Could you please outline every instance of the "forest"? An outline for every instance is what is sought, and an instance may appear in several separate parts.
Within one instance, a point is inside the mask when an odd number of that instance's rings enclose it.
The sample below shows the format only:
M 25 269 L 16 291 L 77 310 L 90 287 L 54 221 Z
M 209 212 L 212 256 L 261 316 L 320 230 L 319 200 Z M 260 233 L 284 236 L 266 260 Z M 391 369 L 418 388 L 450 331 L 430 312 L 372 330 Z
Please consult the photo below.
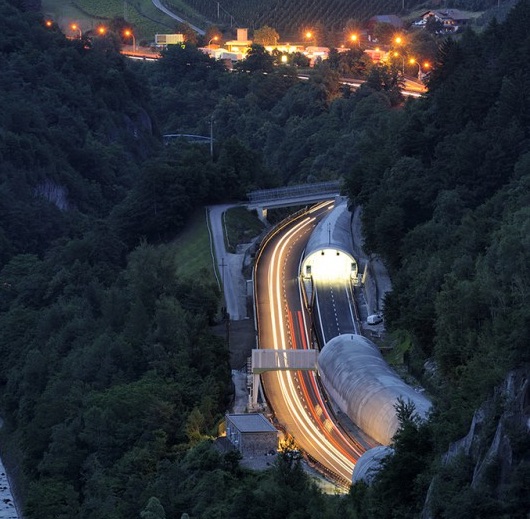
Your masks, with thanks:
M 232 73 L 190 45 L 169 49 L 158 62 L 127 62 L 114 38 L 69 40 L 45 26 L 40 15 L 22 12 L 15 1 L 0 0 L 0 346 L 3 358 L 0 370 L 0 450 L 27 518 L 191 518 L 383 518 L 420 516 L 430 482 L 438 476 L 431 502 L 434 517 L 525 517 L 529 509 L 530 440 L 516 423 L 509 432 L 514 448 L 513 472 L 501 480 L 495 464 L 480 487 L 472 486 L 472 462 L 464 457 L 445 467 L 439 461 L 451 442 L 465 435 L 474 412 L 511 368 L 528 365 L 529 223 L 529 101 L 530 63 L 528 59 L 530 6 L 522 1 L 503 24 L 493 23 L 480 35 L 471 32 L 441 43 L 427 94 L 421 99 L 404 101 L 399 69 L 367 64 L 361 71 L 367 82 L 356 93 L 342 86 L 334 59 L 319 64 L 310 81 L 298 81 L 295 66 L 280 66 L 258 45 Z M 211 447 L 232 394 L 227 343 L 210 330 L 219 319 L 220 293 L 208 279 L 177 276 L 171 245 L 196 210 L 208 204 L 243 199 L 250 189 L 341 178 L 352 204 L 362 204 L 367 249 L 385 260 L 395 284 L 385 303 L 385 320 L 394 340 L 406 344 L 409 368 L 428 389 L 437 405 L 430 421 L 423 424 L 406 415 L 394 443 L 395 451 L 371 487 L 356 484 L 346 496 L 323 495 L 303 471 L 299 459 L 285 451 L 267 473 L 243 471 L 235 454 L 220 454 Z M 208 135 L 211 127 L 215 140 L 213 156 L 200 145 L 180 143 L 164 146 L 162 134 L 180 132 Z M 424 369 L 426 360 L 435 366 L 434 375 Z

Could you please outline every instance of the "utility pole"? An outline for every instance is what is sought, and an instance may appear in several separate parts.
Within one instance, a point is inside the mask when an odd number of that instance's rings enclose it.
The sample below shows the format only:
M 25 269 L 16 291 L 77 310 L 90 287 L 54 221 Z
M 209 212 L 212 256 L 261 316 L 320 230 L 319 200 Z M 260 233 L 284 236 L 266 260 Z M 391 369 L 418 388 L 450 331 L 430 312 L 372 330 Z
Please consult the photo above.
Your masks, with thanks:
M 226 325 L 226 341 L 229 346 L 230 343 L 230 316 L 227 310 L 226 303 L 227 305 L 226 298 L 227 297 L 224 297 L 225 305 L 223 318 L 225 319 Z M 224 270 L 227 265 L 225 262 L 225 258 L 223 257 L 220 265 L 221 269 L 222 284 L 223 292 L 223 296 L 224 294 Z
M 219 264 L 220 268 L 221 266 L 222 286 L 224 292 L 224 268 L 228 265 L 225 263 L 225 259 L 223 256 L 221 264 Z
M 329 221 L 328 226 L 328 245 L 330 245 L 331 239 L 331 224 Z
M 213 159 L 213 115 L 210 119 L 210 154 Z

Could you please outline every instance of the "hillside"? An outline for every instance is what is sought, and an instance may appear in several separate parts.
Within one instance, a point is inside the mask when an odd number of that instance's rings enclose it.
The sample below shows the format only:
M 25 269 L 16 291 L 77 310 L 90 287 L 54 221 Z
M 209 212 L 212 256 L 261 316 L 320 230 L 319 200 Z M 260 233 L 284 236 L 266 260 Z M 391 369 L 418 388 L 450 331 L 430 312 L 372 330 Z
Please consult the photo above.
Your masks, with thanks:
M 408 0 L 404 10 L 402 2 L 398 4 L 385 0 L 374 0 L 370 2 L 359 0 L 340 0 L 314 1 L 290 0 L 286 2 L 275 0 L 252 0 L 248 1 L 232 0 L 224 0 L 220 2 L 209 0 L 185 0 L 185 3 L 204 16 L 214 24 L 226 27 L 246 27 L 254 29 L 267 25 L 275 28 L 279 33 L 283 41 L 291 39 L 295 41 L 301 40 L 305 31 L 309 29 L 333 33 L 342 33 L 347 24 L 351 20 L 363 23 L 369 18 L 377 14 L 404 14 L 421 3 L 416 0 Z M 174 5 L 178 11 L 178 3 L 168 0 L 168 5 Z
M 354 53 L 348 57 L 368 81 L 355 93 L 340 84 L 337 60 L 322 63 L 308 81 L 298 81 L 296 65 L 280 67 L 259 47 L 230 73 L 190 45 L 169 49 L 158 62 L 129 62 L 118 53 L 113 37 L 72 41 L 38 17 L 19 12 L 16 1 L 0 0 L 0 345 L 0 411 L 5 423 L 0 432 L 0 447 L 28 519 L 161 517 L 294 519 L 301 517 L 371 519 L 419 516 L 430 489 L 432 517 L 524 518 L 529 509 L 530 446 L 527 422 L 529 308 L 530 134 L 528 1 L 520 4 L 502 25 L 494 23 L 481 35 L 467 33 L 458 41 L 443 41 L 426 98 L 404 102 L 397 68 L 367 65 Z M 243 199 L 249 189 L 342 178 L 352 204 L 362 205 L 366 249 L 384 259 L 396 288 L 385 300 L 385 322 L 403 355 L 404 365 L 428 387 L 435 400 L 435 414 L 425 425 L 405 414 L 394 442 L 395 457 L 389 458 L 373 487 L 354 486 L 348 496 L 323 495 L 310 483 L 293 452 L 281 453 L 267 473 L 251 473 L 239 467 L 237 454 L 221 454 L 211 447 L 232 394 L 227 343 L 210 331 L 221 319 L 219 292 L 202 266 L 186 269 L 177 263 L 195 253 L 175 239 L 204 205 Z M 160 135 L 166 131 L 215 135 L 213 151 L 183 141 L 164 146 Z M 473 424 L 475 432 L 467 450 L 455 451 Z
M 42 12 L 57 22 L 67 34 L 69 24 L 77 22 L 84 32 L 101 24 L 108 24 L 113 18 L 121 17 L 134 27 L 138 43 L 142 40 L 153 42 L 155 33 L 166 33 L 174 32 L 176 21 L 159 10 L 154 6 L 151 0 L 133 0 L 125 2 L 121 0 L 98 1 L 88 0 L 77 0 L 73 2 L 65 2 L 61 0 L 42 0 Z

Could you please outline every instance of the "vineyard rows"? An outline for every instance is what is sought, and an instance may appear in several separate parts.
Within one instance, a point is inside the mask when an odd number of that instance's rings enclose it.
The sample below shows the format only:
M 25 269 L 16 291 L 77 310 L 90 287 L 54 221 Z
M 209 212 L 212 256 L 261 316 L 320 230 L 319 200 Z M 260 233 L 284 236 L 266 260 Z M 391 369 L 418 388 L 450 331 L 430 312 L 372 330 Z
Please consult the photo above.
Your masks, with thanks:
M 282 38 L 292 37 L 299 39 L 303 30 L 316 24 L 332 31 L 342 31 L 348 19 L 353 19 L 364 21 L 375 15 L 382 14 L 399 14 L 403 5 L 401 0 L 323 0 L 219 0 L 183 0 L 187 4 L 214 24 L 221 26 L 235 24 L 240 27 L 247 27 L 253 29 L 268 25 L 274 27 L 280 34 Z M 405 8 L 410 9 L 421 3 L 420 0 L 405 0 Z

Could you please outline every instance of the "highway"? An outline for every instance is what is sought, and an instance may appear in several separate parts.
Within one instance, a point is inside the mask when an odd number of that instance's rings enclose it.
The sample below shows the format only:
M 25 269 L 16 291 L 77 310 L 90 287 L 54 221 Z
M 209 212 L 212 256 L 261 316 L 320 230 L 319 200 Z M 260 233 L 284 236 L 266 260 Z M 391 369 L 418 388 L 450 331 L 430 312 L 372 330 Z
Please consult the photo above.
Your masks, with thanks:
M 314 280 L 315 294 L 315 307 L 318 314 L 315 318 L 322 341 L 321 344 L 325 344 L 332 338 L 342 334 L 350 333 L 355 334 L 359 333 L 355 317 L 355 313 L 353 300 L 353 296 L 350 283 L 337 280 Z
M 259 347 L 284 349 L 312 347 L 307 331 L 310 327 L 310 317 L 306 312 L 299 284 L 300 261 L 308 238 L 318 222 L 330 209 L 331 203 L 317 205 L 306 215 L 297 218 L 266 240 L 256 260 L 255 275 L 256 307 Z M 262 383 L 268 400 L 279 423 L 294 438 L 297 445 L 310 457 L 328 470 L 329 474 L 345 486 L 350 484 L 355 462 L 365 450 L 363 446 L 350 438 L 342 429 L 335 424 L 319 389 L 315 372 L 272 371 L 262 375 Z

